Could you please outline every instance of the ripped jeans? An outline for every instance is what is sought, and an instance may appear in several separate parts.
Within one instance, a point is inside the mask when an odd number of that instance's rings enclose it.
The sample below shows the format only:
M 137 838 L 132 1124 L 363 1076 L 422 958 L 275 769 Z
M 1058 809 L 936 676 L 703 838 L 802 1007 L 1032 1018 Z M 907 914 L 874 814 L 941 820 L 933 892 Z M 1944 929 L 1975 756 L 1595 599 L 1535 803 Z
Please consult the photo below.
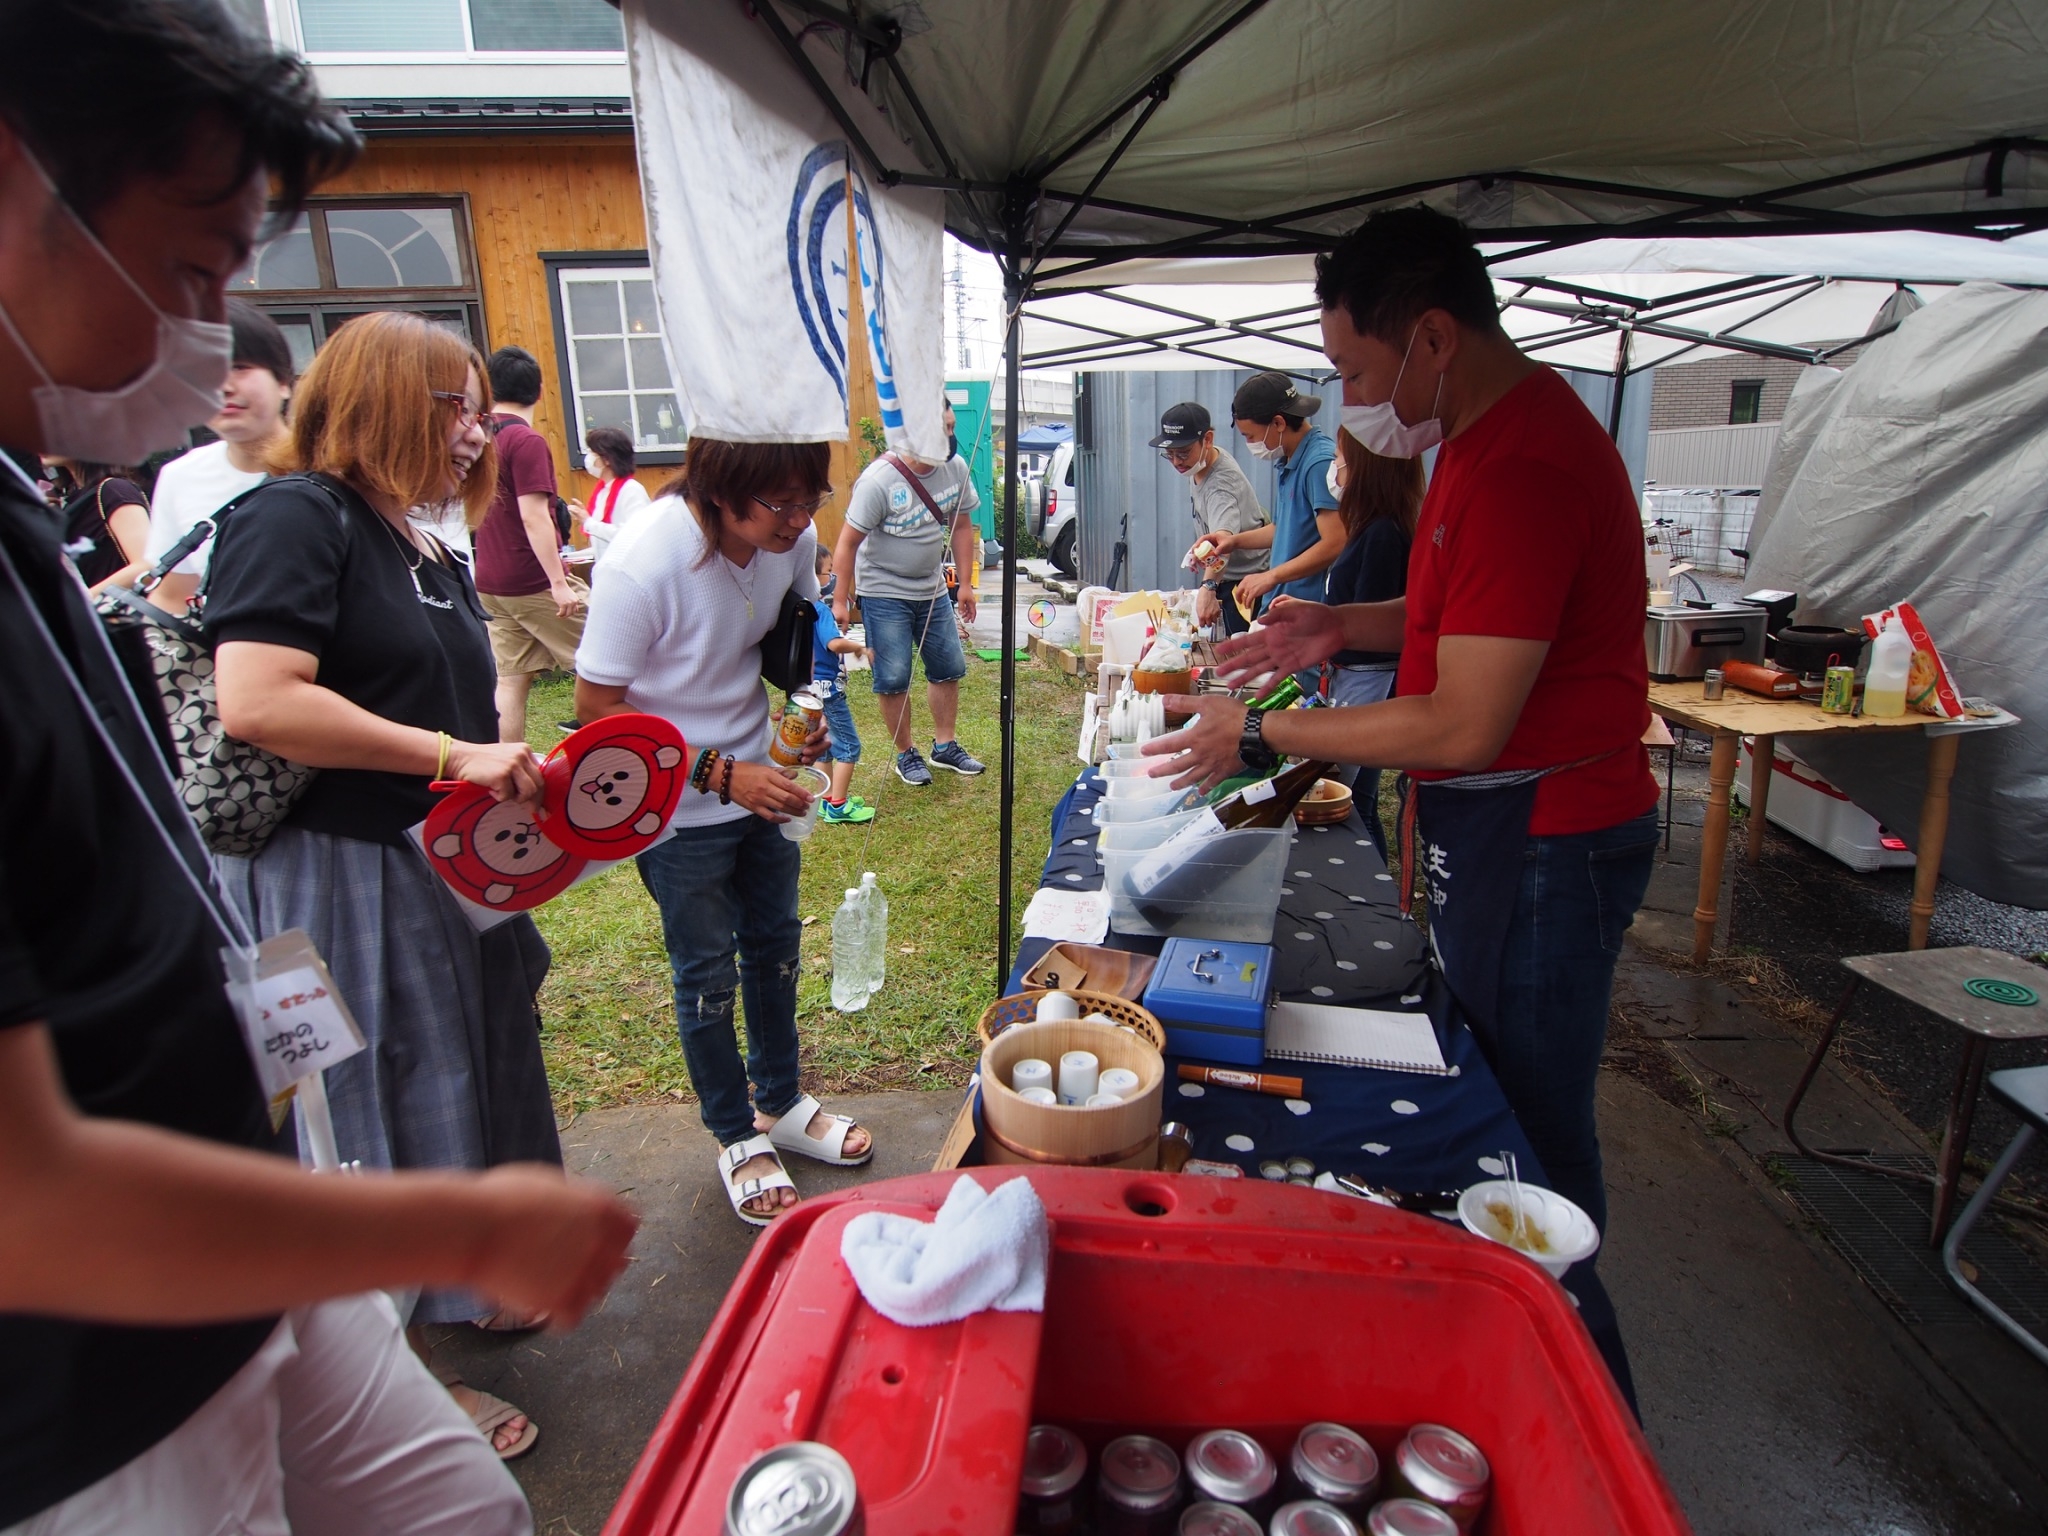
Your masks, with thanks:
M 712 825 L 686 827 L 636 860 L 640 875 L 659 910 L 670 963 L 679 1036 L 704 1125 L 725 1148 L 756 1134 L 747 1083 L 754 1086 L 753 1105 L 768 1116 L 780 1116 L 800 1099 L 796 1010 L 802 929 L 797 906 L 801 845 L 784 837 L 774 823 L 752 815 Z M 747 1057 L 742 1063 L 735 1026 L 735 997 L 743 1006 L 747 1030 Z

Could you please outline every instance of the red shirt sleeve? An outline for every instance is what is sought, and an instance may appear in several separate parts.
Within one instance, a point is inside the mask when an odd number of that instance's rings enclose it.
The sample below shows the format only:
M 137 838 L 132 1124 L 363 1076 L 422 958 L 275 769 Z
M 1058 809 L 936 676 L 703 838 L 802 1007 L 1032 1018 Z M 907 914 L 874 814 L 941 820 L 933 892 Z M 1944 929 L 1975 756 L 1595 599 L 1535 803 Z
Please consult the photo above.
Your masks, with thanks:
M 1461 504 L 1454 524 L 1444 530 L 1449 543 L 1446 587 L 1437 636 L 1466 635 L 1553 641 L 1558 638 L 1566 604 L 1585 553 L 1587 526 L 1581 491 L 1545 464 L 1504 457 L 1479 465 L 1461 488 Z

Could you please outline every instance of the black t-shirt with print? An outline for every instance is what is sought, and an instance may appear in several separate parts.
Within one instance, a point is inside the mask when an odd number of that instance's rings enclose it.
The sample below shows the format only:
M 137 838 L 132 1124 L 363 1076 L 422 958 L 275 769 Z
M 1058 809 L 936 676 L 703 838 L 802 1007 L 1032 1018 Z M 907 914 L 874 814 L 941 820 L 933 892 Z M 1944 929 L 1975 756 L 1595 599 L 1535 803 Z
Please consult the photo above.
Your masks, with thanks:
M 384 719 L 477 742 L 496 741 L 495 672 L 482 608 L 465 567 L 453 555 L 441 562 L 410 546 L 357 494 L 333 479 L 292 476 L 260 486 L 224 521 L 210 565 L 205 606 L 206 629 L 214 644 L 247 641 L 290 647 L 318 657 L 317 682 Z M 286 823 L 304 829 L 396 846 L 435 804 L 428 777 L 367 770 L 321 769 Z
M 268 1114 L 223 990 L 220 932 L 86 714 L 31 616 L 37 612 L 162 818 L 185 815 L 123 679 L 94 630 L 98 622 L 60 556 L 58 520 L 6 466 L 0 466 L 0 546 L 27 596 L 0 570 L 0 817 L 0 1029 L 47 1023 L 68 1094 L 86 1115 L 137 1121 L 244 1148 L 269 1146 Z M 115 1471 L 180 1425 L 256 1351 L 276 1323 L 274 1317 L 221 1325 L 150 1329 L 0 1313 L 0 1528 L 18 1522 Z M 195 838 L 186 843 L 194 863 L 204 860 Z

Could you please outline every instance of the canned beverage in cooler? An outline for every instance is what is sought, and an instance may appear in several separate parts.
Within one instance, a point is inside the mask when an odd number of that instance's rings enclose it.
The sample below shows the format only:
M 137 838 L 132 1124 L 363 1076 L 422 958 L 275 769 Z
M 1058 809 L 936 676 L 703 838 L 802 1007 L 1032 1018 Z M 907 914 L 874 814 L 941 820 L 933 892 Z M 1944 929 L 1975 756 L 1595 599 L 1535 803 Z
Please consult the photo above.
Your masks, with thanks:
M 800 765 L 808 738 L 822 719 L 822 703 L 815 694 L 804 690 L 789 696 L 780 722 L 769 744 L 769 756 L 778 766 L 791 767 Z
M 1387 1500 L 1374 1507 L 1366 1519 L 1367 1536 L 1457 1536 L 1460 1527 L 1449 1514 L 1435 1505 L 1416 1499 L 1403 1497 Z
M 852 1468 L 838 1452 L 819 1442 L 799 1441 L 776 1447 L 753 1459 L 734 1482 L 727 1501 L 724 1536 L 864 1536 L 864 1513 Z
M 1035 1425 L 1028 1431 L 1015 1530 L 1023 1536 L 1066 1536 L 1083 1528 L 1080 1507 L 1081 1485 L 1087 1464 L 1086 1450 L 1075 1435 L 1056 1425 Z
M 1197 1435 L 1188 1445 L 1185 1457 L 1186 1475 L 1193 1497 L 1238 1506 L 1261 1519 L 1271 1511 L 1278 1473 L 1273 1458 L 1257 1440 L 1240 1430 L 1216 1429 Z
M 1359 1536 L 1359 1526 L 1345 1512 L 1322 1500 L 1304 1500 L 1286 1504 L 1276 1511 L 1270 1526 L 1270 1536 Z
M 1322 1500 L 1336 1507 L 1363 1511 L 1371 1505 L 1379 1489 L 1380 1467 L 1376 1452 L 1362 1436 L 1342 1425 L 1324 1422 L 1307 1425 L 1297 1438 L 1289 1460 L 1294 1485 L 1309 1498 Z
M 1110 1441 L 1099 1454 L 1097 1487 L 1098 1498 L 1097 1529 L 1099 1536 L 1172 1536 L 1181 1499 L 1182 1484 L 1180 1459 L 1170 1446 L 1151 1436 L 1129 1435 Z
M 1471 1530 L 1485 1507 L 1490 1487 L 1490 1467 L 1484 1454 L 1468 1438 L 1445 1426 L 1428 1423 L 1413 1425 L 1397 1447 L 1392 1460 L 1398 1491 L 1436 1505 L 1451 1515 L 1460 1530 Z
M 1243 1508 L 1206 1500 L 1188 1506 L 1181 1514 L 1178 1526 L 1178 1536 L 1268 1536 L 1265 1527 Z

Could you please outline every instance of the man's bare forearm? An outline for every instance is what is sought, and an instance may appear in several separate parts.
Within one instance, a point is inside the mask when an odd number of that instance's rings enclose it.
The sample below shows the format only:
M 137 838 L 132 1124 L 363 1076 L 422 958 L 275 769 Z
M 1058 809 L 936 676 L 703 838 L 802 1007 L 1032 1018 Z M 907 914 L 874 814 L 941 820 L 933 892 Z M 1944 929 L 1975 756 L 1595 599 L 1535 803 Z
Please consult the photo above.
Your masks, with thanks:
M 520 518 L 530 546 L 552 588 L 565 584 L 566 578 L 560 555 L 559 536 L 549 498 L 528 494 L 519 496 Z
M 1405 624 L 1405 597 L 1377 603 L 1339 605 L 1338 612 L 1344 624 L 1346 640 L 1345 649 L 1386 653 L 1399 652 L 1403 647 Z

